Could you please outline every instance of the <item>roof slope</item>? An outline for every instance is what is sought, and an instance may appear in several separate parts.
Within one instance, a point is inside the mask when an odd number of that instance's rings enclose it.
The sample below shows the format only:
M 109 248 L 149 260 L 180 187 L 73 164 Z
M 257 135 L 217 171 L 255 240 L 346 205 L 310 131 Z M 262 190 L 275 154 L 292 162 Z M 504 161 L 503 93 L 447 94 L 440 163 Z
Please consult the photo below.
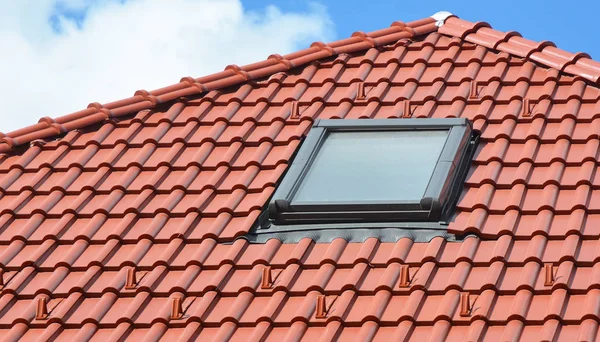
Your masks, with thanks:
M 571 56 L 546 44 L 537 44 L 450 16 L 439 29 L 432 17 L 326 45 L 316 43 L 311 49 L 242 68 L 230 67 L 222 73 L 195 80 L 187 78 L 177 85 L 80 112 L 9 134 L 0 159 L 0 257 L 2 288 L 0 294 L 0 336 L 7 340 L 120 340 L 312 340 L 510 340 L 592 341 L 598 338 L 600 265 L 599 260 L 600 182 L 597 171 L 600 124 L 599 64 L 580 54 Z M 473 232 L 478 235 L 455 243 L 439 238 L 420 244 L 404 238 L 395 243 L 383 243 L 373 238 L 357 244 L 338 239 L 320 245 L 307 238 L 296 244 L 283 244 L 273 239 L 264 244 L 250 244 L 240 237 L 250 229 L 314 118 L 393 118 L 397 117 L 467 117 L 483 135 L 449 231 L 459 234 Z M 314 316 L 318 296 L 325 295 L 326 318 Z M 171 318 L 173 301 L 181 297 L 183 316 Z M 261 289 L 262 274 L 269 265 L 274 282 Z M 401 287 L 399 283 L 404 266 L 408 265 L 410 285 Z M 365 99 L 357 99 L 358 82 L 364 82 Z M 65 135 L 53 141 L 37 140 L 54 137 L 59 130 Z M 46 301 L 48 313 L 36 308 Z M 32 141 L 28 148 L 13 147 Z

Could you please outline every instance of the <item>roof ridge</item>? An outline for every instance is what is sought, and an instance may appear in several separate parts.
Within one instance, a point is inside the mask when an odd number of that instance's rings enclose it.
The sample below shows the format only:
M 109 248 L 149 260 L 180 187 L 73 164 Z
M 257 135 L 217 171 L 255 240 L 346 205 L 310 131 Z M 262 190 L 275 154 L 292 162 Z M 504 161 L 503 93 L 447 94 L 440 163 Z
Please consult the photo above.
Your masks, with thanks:
M 456 37 L 468 42 L 486 47 L 490 49 L 510 54 L 560 71 L 574 76 L 579 77 L 600 85 L 600 62 L 593 60 L 588 53 L 573 53 L 557 48 L 553 42 L 549 41 L 536 42 L 522 37 L 519 32 L 511 31 L 506 32 L 495 30 L 486 22 L 470 22 L 450 15 L 438 29 L 440 34 Z
M 329 43 L 315 42 L 308 48 L 282 56 L 277 54 L 272 54 L 265 60 L 243 66 L 229 65 L 222 71 L 199 78 L 183 77 L 179 83 L 151 91 L 141 90 L 136 91 L 132 97 L 102 105 L 96 102 L 90 103 L 86 109 L 53 119 L 49 117 L 42 117 L 38 123 L 6 134 L 0 133 L 0 153 L 9 151 L 14 147 L 39 139 L 46 138 L 101 122 L 107 119 L 126 115 L 143 110 L 150 109 L 162 103 L 186 96 L 195 95 L 212 90 L 220 89 L 247 81 L 261 78 L 321 59 L 345 53 L 350 53 L 395 42 L 401 39 L 409 38 L 437 31 L 436 20 L 432 17 L 426 18 L 406 23 L 399 21 L 393 22 L 390 27 L 367 33 L 356 31 L 350 37 Z
M 282 56 L 277 54 L 272 54 L 262 61 L 243 66 L 229 65 L 222 71 L 198 78 L 183 77 L 179 83 L 151 91 L 137 90 L 132 97 L 104 104 L 90 103 L 86 109 L 53 119 L 49 117 L 42 117 L 38 123 L 6 134 L 0 133 L 0 153 L 7 152 L 17 146 L 39 139 L 47 138 L 98 123 L 111 118 L 118 117 L 153 108 L 160 104 L 187 96 L 200 94 L 212 90 L 220 89 L 247 81 L 258 79 L 321 59 L 345 53 L 351 53 L 438 31 L 442 34 L 460 38 L 465 41 L 530 60 L 588 80 L 595 83 L 600 83 L 600 62 L 593 61 L 588 54 L 582 53 L 573 54 L 557 48 L 554 43 L 547 41 L 537 43 L 523 38 L 519 33 L 514 31 L 506 32 L 495 30 L 486 22 L 471 22 L 461 19 L 449 12 L 440 11 L 430 17 L 406 23 L 399 21 L 393 22 L 390 27 L 366 33 L 359 31 L 353 33 L 350 37 L 329 43 L 315 42 L 308 48 Z

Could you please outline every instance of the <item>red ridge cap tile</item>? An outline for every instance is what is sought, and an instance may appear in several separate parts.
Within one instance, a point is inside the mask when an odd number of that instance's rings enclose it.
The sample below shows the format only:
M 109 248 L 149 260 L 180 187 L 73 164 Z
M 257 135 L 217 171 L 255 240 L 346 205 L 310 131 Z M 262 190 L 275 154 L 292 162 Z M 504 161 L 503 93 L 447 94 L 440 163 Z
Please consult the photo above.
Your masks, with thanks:
M 582 53 L 574 54 L 558 49 L 550 42 L 537 43 L 521 38 L 517 32 L 502 32 L 494 30 L 485 22 L 471 22 L 461 19 L 446 12 L 441 12 L 430 17 L 406 23 L 396 22 L 387 28 L 368 33 L 356 32 L 351 37 L 327 44 L 316 42 L 309 48 L 283 56 L 271 55 L 265 60 L 244 66 L 228 65 L 224 71 L 198 78 L 184 77 L 179 83 L 151 91 L 139 90 L 132 97 L 102 105 L 97 103 L 91 103 L 87 109 L 53 119 L 48 117 L 42 118 L 39 123 L 7 134 L 0 134 L 0 153 L 7 152 L 16 146 L 28 143 L 33 140 L 47 138 L 109 119 L 145 109 L 151 109 L 161 103 L 179 98 L 218 89 L 285 71 L 326 57 L 343 53 L 350 53 L 395 42 L 404 38 L 419 36 L 437 31 L 443 34 L 459 38 L 491 49 L 495 49 L 526 58 L 563 71 L 575 74 L 593 82 L 600 81 L 600 63 L 591 60 L 589 55 Z
M 554 43 L 546 41 L 538 43 L 521 37 L 517 32 L 503 32 L 495 30 L 483 23 L 471 23 L 453 16 L 448 18 L 438 31 L 443 34 L 461 38 L 469 42 L 525 58 L 538 62 L 546 66 L 570 73 L 576 76 L 580 76 L 594 83 L 598 83 L 600 76 L 600 63 L 592 60 L 588 54 L 582 53 L 570 53 L 557 48 Z

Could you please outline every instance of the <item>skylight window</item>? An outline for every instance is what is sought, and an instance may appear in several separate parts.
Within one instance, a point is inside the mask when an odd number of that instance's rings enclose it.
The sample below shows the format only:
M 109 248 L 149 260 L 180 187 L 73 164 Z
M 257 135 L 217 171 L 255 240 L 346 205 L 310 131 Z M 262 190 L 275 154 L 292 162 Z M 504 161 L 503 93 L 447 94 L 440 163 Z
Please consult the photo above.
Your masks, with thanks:
M 386 119 L 382 120 L 317 120 L 269 204 L 268 217 L 271 223 L 277 225 L 344 223 L 394 222 L 437 222 L 446 220 L 462 187 L 462 182 L 470 161 L 474 145 L 470 123 L 465 119 Z
M 363 132 L 343 131 L 330 133 L 321 146 L 293 198 L 293 203 L 315 203 L 344 202 L 362 200 L 367 202 L 407 200 L 421 200 L 448 135 L 448 130 L 432 130 L 430 131 L 395 131 Z

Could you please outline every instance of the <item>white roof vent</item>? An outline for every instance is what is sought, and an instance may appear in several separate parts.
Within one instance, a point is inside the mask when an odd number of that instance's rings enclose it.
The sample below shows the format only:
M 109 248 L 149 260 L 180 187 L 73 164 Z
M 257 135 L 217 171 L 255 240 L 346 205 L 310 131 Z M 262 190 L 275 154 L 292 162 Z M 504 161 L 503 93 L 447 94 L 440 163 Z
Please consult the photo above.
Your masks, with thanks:
M 444 11 L 440 11 L 431 16 L 433 18 L 436 20 L 436 25 L 437 27 L 441 27 L 444 23 L 447 18 L 454 15 L 450 12 Z

